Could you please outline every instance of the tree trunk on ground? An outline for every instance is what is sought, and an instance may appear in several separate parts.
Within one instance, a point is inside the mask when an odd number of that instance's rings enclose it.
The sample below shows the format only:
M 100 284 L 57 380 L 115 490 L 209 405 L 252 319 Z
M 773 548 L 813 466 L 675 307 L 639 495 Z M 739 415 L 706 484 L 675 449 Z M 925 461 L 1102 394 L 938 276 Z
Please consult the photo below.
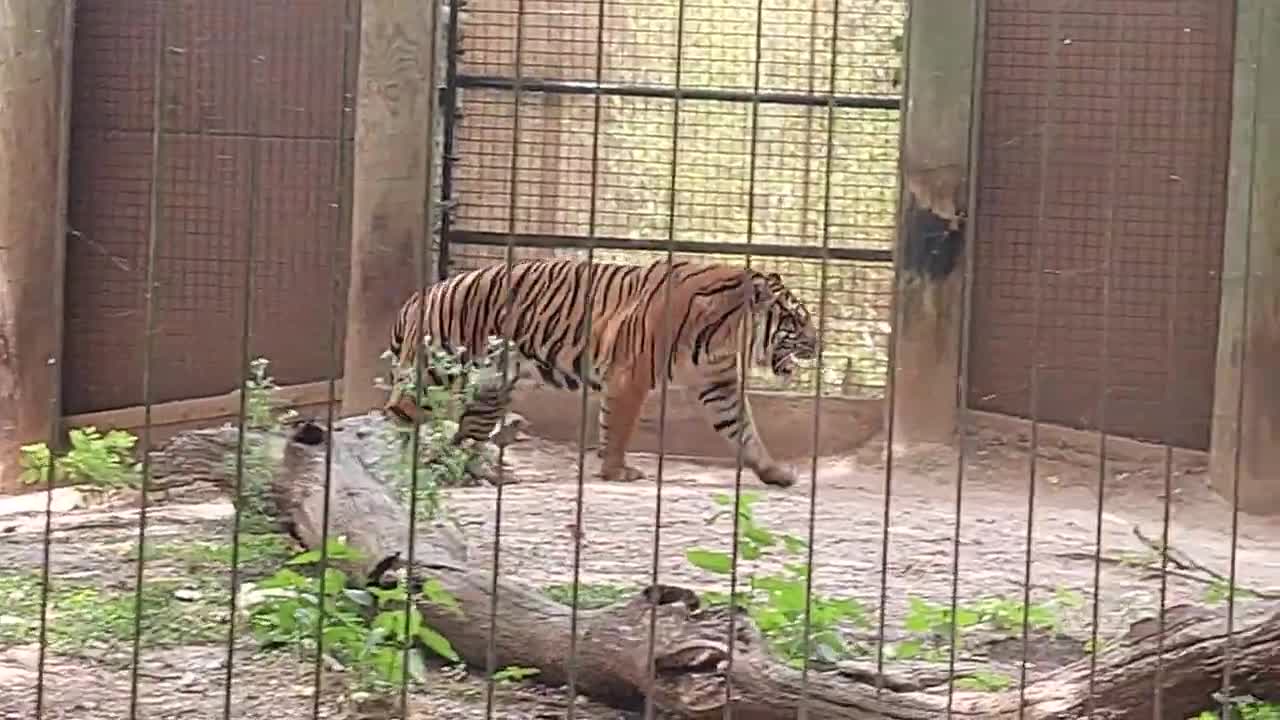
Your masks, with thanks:
M 923 688 L 912 679 L 886 676 L 878 693 L 875 679 L 836 672 L 810 672 L 806 691 L 800 673 L 772 659 L 750 621 L 739 615 L 732 668 L 728 668 L 728 615 L 721 611 L 699 610 L 696 594 L 680 587 L 658 586 L 621 605 L 578 612 L 576 692 L 619 706 L 632 706 L 649 694 L 660 709 L 694 720 L 721 718 L 731 685 L 733 716 L 742 720 L 792 719 L 806 698 L 809 717 L 822 720 L 931 719 L 946 716 L 946 687 Z M 1185 610 L 1170 612 L 1164 635 L 1136 632 L 1098 656 L 1091 715 L 1088 658 L 1031 683 L 1026 690 L 1023 717 L 1031 719 L 1152 718 L 1154 713 L 1154 684 L 1159 672 L 1164 686 L 1162 718 L 1181 720 L 1202 709 L 1220 684 L 1227 643 L 1224 617 Z M 390 574 L 409 566 L 409 512 L 358 458 L 356 432 L 337 432 L 331 453 L 330 537 L 340 537 L 365 558 L 356 566 L 342 568 L 373 583 L 387 582 Z M 456 599 L 461 612 L 420 601 L 425 622 L 448 639 L 463 659 L 474 667 L 486 668 L 493 586 L 488 567 L 475 564 L 464 539 L 442 522 L 418 523 L 411 575 L 418 580 L 433 578 Z M 537 667 L 545 683 L 562 684 L 569 678 L 570 609 L 509 577 L 497 582 L 495 666 Z M 324 428 L 303 423 L 287 438 L 272 444 L 280 464 L 271 488 L 281 522 L 307 547 L 320 546 L 326 471 Z M 1280 613 L 1237 631 L 1232 656 L 1233 679 L 1240 692 L 1270 695 L 1280 691 Z M 234 428 L 181 435 L 155 462 L 156 473 L 225 482 L 223 457 L 236 451 Z M 958 718 L 1018 718 L 1019 696 L 1017 689 L 1001 693 L 955 692 L 951 715 Z M 652 599 L 657 598 L 652 682 L 646 667 Z

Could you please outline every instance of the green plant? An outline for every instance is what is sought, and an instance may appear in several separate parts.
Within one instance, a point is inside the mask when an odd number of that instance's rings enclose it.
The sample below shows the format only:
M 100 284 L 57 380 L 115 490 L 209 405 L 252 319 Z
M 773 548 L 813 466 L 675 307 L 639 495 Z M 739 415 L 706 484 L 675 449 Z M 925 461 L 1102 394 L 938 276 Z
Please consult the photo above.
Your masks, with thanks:
M 244 428 L 246 432 L 241 456 L 237 458 L 237 452 L 230 452 L 224 459 L 224 470 L 230 475 L 235 475 L 239 467 L 242 479 L 241 491 L 237 500 L 242 519 L 251 529 L 264 530 L 269 527 L 266 502 L 267 491 L 272 475 L 272 467 L 269 444 L 264 437 L 247 435 L 250 431 L 261 434 L 279 432 L 284 424 L 296 419 L 296 411 L 289 409 L 276 397 L 279 387 L 268 373 L 269 359 L 259 357 L 249 363 L 250 376 L 244 381 Z
M 807 647 L 811 658 L 826 662 L 835 662 L 851 654 L 839 629 L 843 622 L 866 628 L 869 624 L 864 607 L 856 599 L 832 598 L 809 593 L 809 564 L 785 562 L 782 573 L 764 574 L 749 573 L 745 577 L 747 589 L 731 599 L 722 593 L 706 593 L 705 597 L 711 604 L 732 604 L 745 611 L 768 640 L 773 651 L 793 666 L 803 666 Z M 779 551 L 788 556 L 800 555 L 806 548 L 806 542 L 792 535 L 775 533 L 757 522 L 753 509 L 760 496 L 754 493 L 742 493 L 736 506 L 738 522 L 738 559 L 754 561 Z M 699 548 L 686 550 L 686 559 L 696 567 L 719 574 L 731 574 L 734 563 L 731 554 Z M 733 495 L 717 494 L 713 501 L 722 506 L 734 505 Z M 711 523 L 732 512 L 727 509 L 715 512 L 706 522 Z M 808 635 L 805 631 L 806 610 L 808 614 Z
M 640 588 L 601 583 L 579 583 L 577 600 L 579 609 L 595 609 L 615 604 L 631 598 L 639 592 Z M 568 583 L 560 583 L 546 586 L 543 591 L 548 597 L 564 605 L 571 605 L 573 598 L 573 585 Z
M 1280 720 L 1280 704 L 1258 700 L 1251 696 L 1227 698 L 1228 711 L 1225 717 L 1219 714 L 1218 710 L 1206 710 L 1187 720 Z
M 133 452 L 138 437 L 124 430 L 110 430 L 104 434 L 92 426 L 69 430 L 70 449 L 56 458 L 46 443 L 24 445 L 20 449 L 20 461 L 23 468 L 22 481 L 27 484 L 47 483 L 52 463 L 57 462 L 57 478 L 74 483 L 85 483 L 108 488 L 136 486 L 139 478 L 139 464 L 133 460 Z
M 1005 674 L 988 671 L 978 671 L 968 675 L 956 678 L 953 685 L 957 689 L 986 692 L 999 692 L 1008 688 L 1012 683 L 1012 679 Z
M 500 684 L 512 684 L 519 683 L 540 673 L 540 669 L 520 666 L 508 666 L 494 672 L 493 676 L 493 680 Z
M 478 462 L 485 459 L 479 446 L 452 442 L 464 410 L 475 398 L 479 390 L 502 382 L 503 358 L 509 374 L 513 371 L 515 352 L 507 341 L 494 337 L 490 338 L 485 352 L 476 358 L 466 357 L 462 352 L 452 353 L 432 345 L 430 337 L 423 337 L 423 371 L 442 380 L 441 384 L 421 384 L 415 367 L 400 368 L 396 357 L 388 351 L 381 356 L 389 365 L 390 383 L 380 378 L 377 387 L 402 395 L 413 395 L 427 420 L 419 427 L 417 454 L 415 458 L 412 427 L 393 426 L 388 430 L 398 436 L 388 444 L 393 448 L 394 478 L 406 502 L 411 494 L 414 468 L 416 463 L 418 504 L 431 518 L 441 511 L 439 489 L 462 484 Z
M 1229 582 L 1215 578 L 1206 590 L 1203 596 L 1203 603 L 1210 605 L 1218 605 L 1232 598 L 1236 601 L 1257 598 L 1256 594 L 1237 585 L 1233 587 Z
M 133 587 L 110 588 L 53 577 L 50 586 L 47 629 L 49 645 L 61 652 L 73 652 L 89 647 L 119 647 L 127 645 L 133 637 L 136 596 Z M 145 581 L 142 590 L 141 641 L 147 648 L 225 640 L 225 590 L 206 583 L 155 578 Z M 40 577 L 34 574 L 0 575 L 0 646 L 37 641 L 40 623 Z
M 921 659 L 933 662 L 944 661 L 948 658 L 953 637 L 958 647 L 963 645 L 966 634 L 982 626 L 1003 633 L 1020 633 L 1025 620 L 1031 629 L 1056 633 L 1061 630 L 1062 610 L 1079 608 L 1084 601 L 1078 593 L 1060 588 L 1049 602 L 1025 605 L 1021 601 L 998 597 L 982 598 L 972 604 L 957 604 L 954 615 L 949 605 L 933 603 L 918 597 L 910 597 L 904 628 L 918 637 L 886 646 L 886 656 L 898 659 Z
M 346 574 L 332 566 L 325 569 L 323 594 L 318 580 L 293 569 L 318 562 L 322 555 L 317 549 L 298 554 L 256 588 L 259 596 L 250 611 L 251 627 L 258 640 L 268 646 L 292 646 L 314 652 L 318 625 L 326 657 L 353 672 L 359 685 L 375 690 L 399 687 L 406 672 L 411 680 L 421 681 L 425 672 L 425 649 L 438 656 L 454 662 L 461 660 L 447 639 L 429 627 L 403 584 L 391 589 L 349 587 Z M 457 601 L 434 580 L 427 581 L 420 591 L 422 600 L 458 612 Z M 337 539 L 329 541 L 328 559 L 337 561 L 357 559 L 358 554 Z
M 273 377 L 267 374 L 269 359 L 260 356 L 249 363 L 250 377 L 246 379 L 244 386 L 245 396 L 245 424 L 248 429 L 259 430 L 275 430 L 296 418 L 297 412 L 287 408 L 275 396 L 279 388 Z

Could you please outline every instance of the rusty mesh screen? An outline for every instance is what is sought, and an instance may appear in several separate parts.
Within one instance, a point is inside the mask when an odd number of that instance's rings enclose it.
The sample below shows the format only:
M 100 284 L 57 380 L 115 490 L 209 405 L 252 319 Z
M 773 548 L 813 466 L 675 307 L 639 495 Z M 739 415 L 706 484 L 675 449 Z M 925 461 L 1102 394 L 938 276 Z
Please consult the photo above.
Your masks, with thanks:
M 1036 416 L 1042 420 L 1197 448 L 1208 446 L 1214 376 L 1233 56 L 1234 3 L 1223 0 L 1097 0 L 1063 3 L 1056 0 L 989 0 L 980 185 L 973 296 L 969 405 L 977 409 L 1031 416 L 1031 358 L 1039 364 Z
M 642 241 L 727 242 L 820 247 L 824 232 L 824 195 L 830 175 L 830 248 L 892 249 L 897 198 L 898 110 L 840 107 L 834 112 L 834 158 L 827 168 L 827 106 L 760 100 L 753 143 L 751 98 L 776 93 L 815 97 L 831 93 L 832 0 L 685 0 L 682 44 L 676 45 L 679 2 L 668 1 L 606 4 L 600 82 L 612 87 L 602 92 L 600 126 L 595 127 L 592 93 L 523 91 L 519 104 L 519 137 L 515 137 L 515 93 L 505 88 L 463 87 L 453 172 L 454 231 L 582 238 L 591 234 L 590 205 L 596 196 L 595 236 Z M 516 29 L 523 26 L 520 72 L 524 80 L 574 81 L 586 86 L 595 82 L 599 2 L 528 0 L 520 17 L 515 4 L 498 0 L 472 0 L 461 19 L 459 76 L 509 81 L 515 74 Z M 891 265 L 843 259 L 828 263 L 825 392 L 878 396 L 884 384 Z M 905 9 L 904 0 L 841 0 L 834 95 L 893 98 Z M 780 271 L 816 315 L 820 261 L 753 256 L 752 265 Z M 682 98 L 677 116 L 672 98 L 628 94 L 637 88 L 672 90 L 679 65 L 681 89 L 739 93 L 737 100 Z M 498 260 L 503 249 L 450 242 L 451 272 Z M 596 250 L 598 261 L 647 262 L 661 254 L 636 250 Z M 763 12 L 759 88 L 755 83 L 757 7 Z M 517 257 L 560 255 L 581 250 L 519 249 Z M 517 190 L 512 214 L 512 153 L 517 154 Z M 812 376 L 788 383 L 787 390 L 812 387 Z M 593 137 L 598 137 L 598 171 L 592 175 Z M 745 255 L 697 256 L 743 263 Z M 768 373 L 753 379 L 753 387 L 771 387 Z
M 342 0 L 294 0 L 288 3 L 183 3 L 168 10 L 168 51 L 164 57 L 165 115 L 159 176 L 161 216 L 157 248 L 152 400 L 159 402 L 227 393 L 239 385 L 245 263 L 251 232 L 255 248 L 252 352 L 269 357 L 278 383 L 320 380 L 329 374 L 330 297 L 336 296 L 340 315 L 345 307 L 345 289 L 334 289 L 335 269 L 346 268 L 348 247 L 339 214 L 339 167 L 343 96 L 355 75 L 343 76 L 347 6 Z M 155 62 L 159 2 L 152 0 L 79 0 L 76 20 L 69 216 L 74 232 L 68 241 L 64 386 L 64 411 L 70 414 L 137 405 L 143 401 L 144 308 Z

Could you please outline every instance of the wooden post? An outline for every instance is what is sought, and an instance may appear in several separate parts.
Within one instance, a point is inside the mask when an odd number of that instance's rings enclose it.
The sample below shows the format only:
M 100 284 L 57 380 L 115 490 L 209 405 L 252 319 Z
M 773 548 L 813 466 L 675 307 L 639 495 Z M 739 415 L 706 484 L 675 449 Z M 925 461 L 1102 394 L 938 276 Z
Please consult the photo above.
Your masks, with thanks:
M 0 493 L 20 488 L 19 446 L 26 443 L 45 441 L 54 436 L 60 412 L 59 395 L 63 308 L 67 153 L 69 128 L 69 92 L 74 2 L 70 0 L 9 0 L 0 4 Z
M 958 405 L 959 344 L 963 312 L 964 217 L 967 213 L 970 167 L 971 110 L 978 78 L 974 61 L 982 0 L 912 0 L 908 19 L 905 64 L 907 98 L 903 111 L 901 223 L 895 261 L 897 276 L 896 342 L 893 415 L 895 445 L 951 442 L 955 431 Z
M 1210 462 L 1211 486 L 1230 501 L 1238 478 L 1240 510 L 1258 514 L 1280 513 L 1280 389 L 1276 370 L 1280 352 L 1280 197 L 1280 88 L 1276 84 L 1280 71 L 1280 8 L 1271 0 L 1238 0 L 1232 131 L 1215 390 Z
M 433 179 L 428 163 L 435 89 L 431 87 L 431 61 L 439 52 L 430 6 L 416 0 L 364 0 L 362 4 L 354 161 L 351 262 L 344 355 L 342 415 L 358 414 L 383 405 L 386 393 L 375 388 L 375 378 L 385 374 L 386 364 L 382 359 L 398 309 L 418 285 L 422 252 L 429 252 L 429 223 L 423 211 L 428 185 Z M 426 276 L 428 284 L 435 275 L 429 262 Z

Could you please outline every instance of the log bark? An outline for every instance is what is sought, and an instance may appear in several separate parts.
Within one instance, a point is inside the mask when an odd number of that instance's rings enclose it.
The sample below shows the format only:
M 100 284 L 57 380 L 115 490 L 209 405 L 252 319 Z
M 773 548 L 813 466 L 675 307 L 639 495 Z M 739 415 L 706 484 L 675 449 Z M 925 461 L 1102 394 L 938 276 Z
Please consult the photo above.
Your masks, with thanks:
M 803 703 L 808 717 L 826 720 L 924 720 L 946 716 L 946 687 L 925 687 L 907 677 L 882 677 L 810 671 L 806 688 L 799 673 L 773 659 L 747 617 L 736 617 L 737 638 L 731 667 L 728 650 L 729 618 L 726 612 L 701 608 L 694 591 L 666 585 L 649 588 L 622 605 L 579 612 L 576 674 L 577 692 L 620 707 L 634 706 L 650 695 L 658 708 L 677 717 L 699 720 L 721 719 L 727 703 L 740 720 L 796 719 Z M 445 521 L 417 523 L 410 566 L 409 512 L 369 469 L 359 433 L 334 432 L 330 449 L 324 428 L 304 422 L 286 436 L 267 440 L 280 460 L 271 489 L 280 520 L 306 547 L 320 546 L 326 470 L 329 466 L 330 537 L 341 537 L 364 557 L 344 571 L 384 585 L 391 574 L 407 570 L 415 580 L 436 579 L 457 601 L 461 611 L 419 601 L 425 621 L 449 640 L 462 658 L 473 667 L 486 668 L 493 583 L 487 564 L 477 563 L 465 540 Z M 1029 684 L 1022 702 L 1016 689 L 999 693 L 955 691 L 951 714 L 955 718 L 1025 718 L 1037 720 L 1153 717 L 1155 680 L 1163 678 L 1162 718 L 1182 719 L 1204 709 L 1220 686 L 1228 645 L 1225 620 L 1217 614 L 1184 607 L 1169 613 L 1164 634 L 1154 633 L 1154 622 L 1141 624 L 1098 657 L 1091 704 L 1088 658 Z M 542 682 L 561 685 L 569 676 L 570 609 L 509 577 L 496 582 L 495 666 L 537 667 Z M 1231 661 L 1235 692 L 1275 697 L 1280 688 L 1280 613 L 1272 613 L 1235 632 Z M 154 463 L 158 475 L 200 473 L 216 483 L 226 463 L 210 460 L 235 451 L 235 429 L 187 433 Z M 651 611 L 656 612 L 652 680 L 646 664 Z

